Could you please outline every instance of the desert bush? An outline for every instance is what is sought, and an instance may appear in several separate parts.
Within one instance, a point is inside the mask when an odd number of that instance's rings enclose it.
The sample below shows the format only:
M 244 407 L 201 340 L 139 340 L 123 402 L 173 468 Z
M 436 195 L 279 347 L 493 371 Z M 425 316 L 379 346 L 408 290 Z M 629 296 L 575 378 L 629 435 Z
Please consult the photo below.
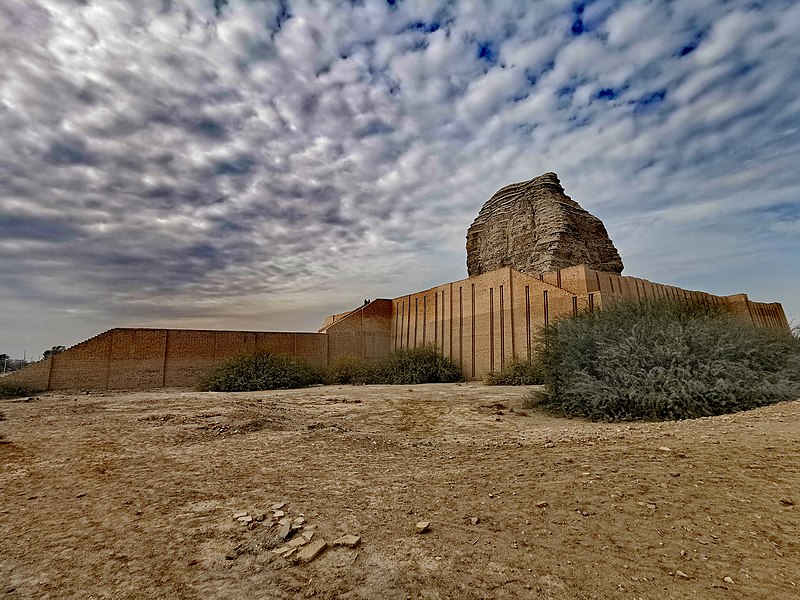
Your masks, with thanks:
M 20 384 L 0 381 L 0 399 L 11 399 L 29 396 L 38 393 L 39 390 Z
M 530 362 L 524 359 L 513 359 L 515 360 L 506 361 L 500 371 L 490 373 L 485 380 L 488 385 L 503 385 L 514 386 L 544 384 L 546 380 L 543 364 L 537 359 L 531 360 Z
M 323 371 L 295 358 L 261 350 L 257 350 L 233 358 L 223 363 L 201 378 L 197 386 L 200 391 L 250 391 L 274 389 L 285 389 L 312 386 L 323 382 Z
M 407 385 L 411 384 L 453 382 L 462 380 L 461 369 L 452 360 L 443 356 L 432 344 L 410 349 L 398 349 L 379 359 L 362 359 L 351 356 L 341 358 L 332 363 L 328 370 L 326 378 L 327 383 L 380 384 Z
M 442 355 L 435 345 L 426 345 L 411 349 L 397 349 L 375 363 L 373 373 L 374 383 L 405 385 L 409 384 L 457 382 L 463 379 L 460 367 L 449 358 Z
M 330 384 L 359 384 L 376 383 L 378 365 L 375 361 L 363 359 L 352 355 L 338 357 L 328 366 L 325 376 L 325 383 Z
M 547 387 L 545 392 L 531 398 L 533 402 L 570 416 L 583 416 L 595 420 L 658 420 L 700 417 L 744 410 L 800 396 L 800 340 L 788 332 L 771 331 L 740 322 L 720 311 L 686 302 L 659 300 L 647 302 L 620 302 L 597 311 L 559 320 L 545 334 L 541 356 Z

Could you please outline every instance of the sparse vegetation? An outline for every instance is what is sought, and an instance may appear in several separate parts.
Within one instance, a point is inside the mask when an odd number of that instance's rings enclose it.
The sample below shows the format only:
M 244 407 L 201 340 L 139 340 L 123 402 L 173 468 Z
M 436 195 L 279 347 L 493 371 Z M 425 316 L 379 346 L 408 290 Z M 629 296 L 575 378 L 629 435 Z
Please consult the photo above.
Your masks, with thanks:
M 24 385 L 4 381 L 0 381 L 0 399 L 13 399 L 23 397 L 30 396 L 40 391 Z
M 721 311 L 688 303 L 661 300 L 642 303 L 619 303 L 595 312 L 559 320 L 546 333 L 541 355 L 548 391 L 532 396 L 531 401 L 569 416 L 581 416 L 596 420 L 658 420 L 692 418 L 733 412 L 800 397 L 800 340 L 794 335 L 757 328 L 737 321 Z
M 460 368 L 448 358 L 442 356 L 434 346 L 424 346 L 413 349 L 402 349 L 394 351 L 381 359 L 365 360 L 352 356 L 342 357 L 333 362 L 327 370 L 316 368 L 299 359 L 263 351 L 258 351 L 238 356 L 217 367 L 200 380 L 197 388 L 202 391 L 248 391 L 305 387 L 322 383 L 335 384 L 392 384 L 401 385 L 454 382 L 462 380 Z
M 434 345 L 426 345 L 411 349 L 397 349 L 381 359 L 366 360 L 353 356 L 340 357 L 328 367 L 326 382 L 330 384 L 386 384 L 405 385 L 425 383 L 443 383 L 460 381 L 463 377 L 460 368 L 450 359 L 441 355 Z
M 505 362 L 500 371 L 490 373 L 485 380 L 488 385 L 505 385 L 510 386 L 533 385 L 542 384 L 546 383 L 546 377 L 543 365 L 537 357 L 530 362 L 524 359 L 517 359 Z
M 371 368 L 373 380 L 368 383 L 392 384 L 399 385 L 431 383 L 449 383 L 463 380 L 461 368 L 450 359 L 442 355 L 434 345 L 426 345 L 411 349 L 396 349 L 383 358 L 375 362 Z
M 299 388 L 323 383 L 324 377 L 323 371 L 295 358 L 261 350 L 257 350 L 233 358 L 223 363 L 203 377 L 198 384 L 198 389 L 202 391 L 221 391 L 225 392 Z
M 328 384 L 360 384 L 375 383 L 377 379 L 377 365 L 375 361 L 367 360 L 351 355 L 336 358 L 329 366 L 326 371 L 325 382 Z

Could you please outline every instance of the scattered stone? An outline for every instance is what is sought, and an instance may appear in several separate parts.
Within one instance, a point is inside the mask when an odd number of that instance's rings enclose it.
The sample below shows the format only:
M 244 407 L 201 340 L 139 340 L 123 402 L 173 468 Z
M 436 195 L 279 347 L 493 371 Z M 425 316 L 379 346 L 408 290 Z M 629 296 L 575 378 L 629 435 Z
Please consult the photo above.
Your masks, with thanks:
M 285 502 L 279 502 L 270 506 L 270 510 L 275 511 L 282 509 L 286 504 Z
M 420 521 L 416 523 L 416 532 L 420 534 L 428 532 L 431 524 L 430 521 Z
M 285 539 L 289 535 L 291 528 L 289 521 L 286 520 L 279 523 L 276 535 L 279 539 Z
M 549 440 L 544 443 L 544 447 L 547 448 L 552 448 L 556 445 L 555 444 L 553 441 Z
M 655 503 L 647 503 L 647 507 L 652 510 L 656 510 L 657 506 Z
M 472 516 L 470 520 L 472 525 L 476 525 L 479 524 L 480 520 L 479 517 L 475 516 Z
M 309 529 L 304 531 L 302 531 L 304 532 L 300 535 L 308 541 L 312 539 L 314 534 L 314 530 L 313 529 Z
M 333 546 L 337 547 L 338 546 L 343 547 L 354 548 L 359 545 L 361 540 L 360 536 L 355 535 L 351 534 L 347 534 L 333 541 Z
M 786 498 L 784 498 L 780 500 L 780 503 L 787 506 L 794 506 L 794 504 L 793 500 Z
M 254 516 L 255 521 L 262 522 L 266 519 L 266 514 L 264 513 L 259 513 Z
M 299 516 L 291 523 L 294 525 L 301 526 L 305 524 L 306 520 L 303 516 Z
M 273 518 L 280 519 L 284 517 L 285 517 L 285 512 L 281 510 L 277 510 L 273 512 Z
M 660 447 L 659 446 L 658 450 L 664 452 L 671 452 L 672 450 L 671 448 L 664 446 Z
M 675 572 L 675 576 L 681 578 L 685 579 L 689 579 L 689 577 L 687 574 L 680 570 L 678 570 Z
M 247 515 L 246 516 L 240 517 L 236 520 L 239 522 L 243 524 L 248 524 L 253 522 L 253 518 L 251 516 Z
M 544 508 L 548 506 L 548 502 L 546 501 L 540 501 L 535 504 L 535 506 L 538 508 Z
M 233 515 L 233 520 L 237 520 L 246 516 L 248 516 L 248 512 L 246 511 L 241 511 L 243 512 L 238 512 Z
M 271 552 L 277 555 L 281 555 L 287 552 L 293 548 L 289 547 L 291 546 L 285 545 L 278 548 L 272 549 Z
M 297 560 L 300 562 L 308 562 L 314 559 L 327 548 L 327 541 L 320 539 L 305 546 L 297 553 Z
M 302 536 L 296 536 L 288 541 L 286 545 L 292 548 L 296 548 L 304 545 L 308 543 L 308 540 Z
M 733 584 L 736 582 L 729 576 L 725 576 L 723 579 L 724 582 L 729 584 Z

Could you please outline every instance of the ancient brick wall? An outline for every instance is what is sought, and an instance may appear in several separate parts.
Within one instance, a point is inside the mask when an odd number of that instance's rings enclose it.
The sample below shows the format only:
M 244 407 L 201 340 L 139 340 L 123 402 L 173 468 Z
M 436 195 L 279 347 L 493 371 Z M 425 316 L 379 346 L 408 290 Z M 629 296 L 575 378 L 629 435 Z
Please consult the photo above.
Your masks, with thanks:
M 113 334 L 113 330 L 98 335 L 52 357 L 47 384 L 43 389 L 59 389 L 81 387 L 86 387 L 98 389 L 107 388 L 108 376 L 108 360 Z M 97 367 L 104 364 L 105 368 Z
M 232 356 L 257 348 L 298 357 L 323 367 L 342 356 L 379 357 L 396 348 L 412 348 L 431 343 L 461 366 L 466 379 L 483 379 L 487 373 L 501 369 L 508 359 L 531 357 L 537 346 L 541 329 L 561 316 L 598 309 L 602 302 L 612 302 L 615 298 L 638 299 L 659 298 L 684 299 L 724 308 L 736 317 L 762 327 L 788 331 L 788 322 L 780 304 L 751 302 L 745 294 L 721 296 L 655 283 L 648 280 L 593 270 L 582 265 L 536 275 L 525 274 L 508 267 L 390 300 L 380 300 L 327 319 L 321 333 L 224 331 L 120 328 L 104 332 L 59 354 L 7 376 L 4 381 L 21 383 L 37 389 L 112 389 L 192 386 L 209 369 Z
M 384 299 L 379 299 L 348 313 L 344 317 L 330 323 L 324 330 L 328 338 L 328 361 L 331 362 L 342 356 L 353 356 L 367 358 L 373 358 L 383 356 L 390 351 L 390 329 L 392 309 L 392 301 Z
M 5 380 L 27 385 L 35 389 L 119 389 L 193 386 L 201 376 L 211 368 L 229 358 L 255 348 L 262 348 L 299 357 L 319 365 L 326 365 L 328 360 L 327 337 L 323 334 L 226 331 L 118 328 L 105 332 L 52 357 L 33 364 L 9 376 Z
M 655 298 L 664 298 L 678 300 L 687 300 L 724 309 L 734 316 L 757 326 L 779 330 L 788 330 L 788 321 L 780 303 L 765 303 L 750 301 L 746 294 L 720 296 L 700 291 L 687 290 L 674 286 L 651 282 L 649 280 L 606 272 L 595 271 L 583 265 L 543 274 L 545 281 L 576 293 L 601 292 L 606 299 L 618 297 L 629 299 L 643 300 Z
M 36 390 L 43 390 L 47 389 L 51 366 L 52 358 L 46 358 L 7 375 L 0 380 L 4 383 L 15 384 L 21 385 Z
M 460 365 L 467 379 L 481 379 L 489 372 L 499 370 L 509 359 L 530 357 L 538 343 L 539 331 L 550 321 L 565 315 L 599 306 L 600 294 L 577 295 L 552 285 L 538 278 L 508 268 L 504 268 L 477 276 L 401 297 L 392 300 L 391 348 L 412 348 L 432 343 L 444 354 Z

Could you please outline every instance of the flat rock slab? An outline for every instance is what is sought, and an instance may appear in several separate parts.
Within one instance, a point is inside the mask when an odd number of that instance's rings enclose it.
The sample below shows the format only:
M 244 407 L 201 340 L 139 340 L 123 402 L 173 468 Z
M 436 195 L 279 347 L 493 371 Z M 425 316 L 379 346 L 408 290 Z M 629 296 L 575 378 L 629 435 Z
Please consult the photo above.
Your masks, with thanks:
M 290 547 L 298 547 L 306 544 L 309 540 L 302 536 L 296 536 L 289 540 L 286 545 Z
M 304 547 L 297 553 L 296 560 L 301 563 L 308 562 L 315 559 L 318 556 L 327 548 L 327 541 L 320 539 L 310 543 Z
M 285 539 L 289 535 L 291 526 L 289 522 L 287 521 L 279 524 L 277 530 L 277 536 L 281 539 Z
M 349 534 L 341 537 L 333 541 L 333 547 L 343 547 L 354 548 L 359 545 L 361 540 L 360 536 Z

